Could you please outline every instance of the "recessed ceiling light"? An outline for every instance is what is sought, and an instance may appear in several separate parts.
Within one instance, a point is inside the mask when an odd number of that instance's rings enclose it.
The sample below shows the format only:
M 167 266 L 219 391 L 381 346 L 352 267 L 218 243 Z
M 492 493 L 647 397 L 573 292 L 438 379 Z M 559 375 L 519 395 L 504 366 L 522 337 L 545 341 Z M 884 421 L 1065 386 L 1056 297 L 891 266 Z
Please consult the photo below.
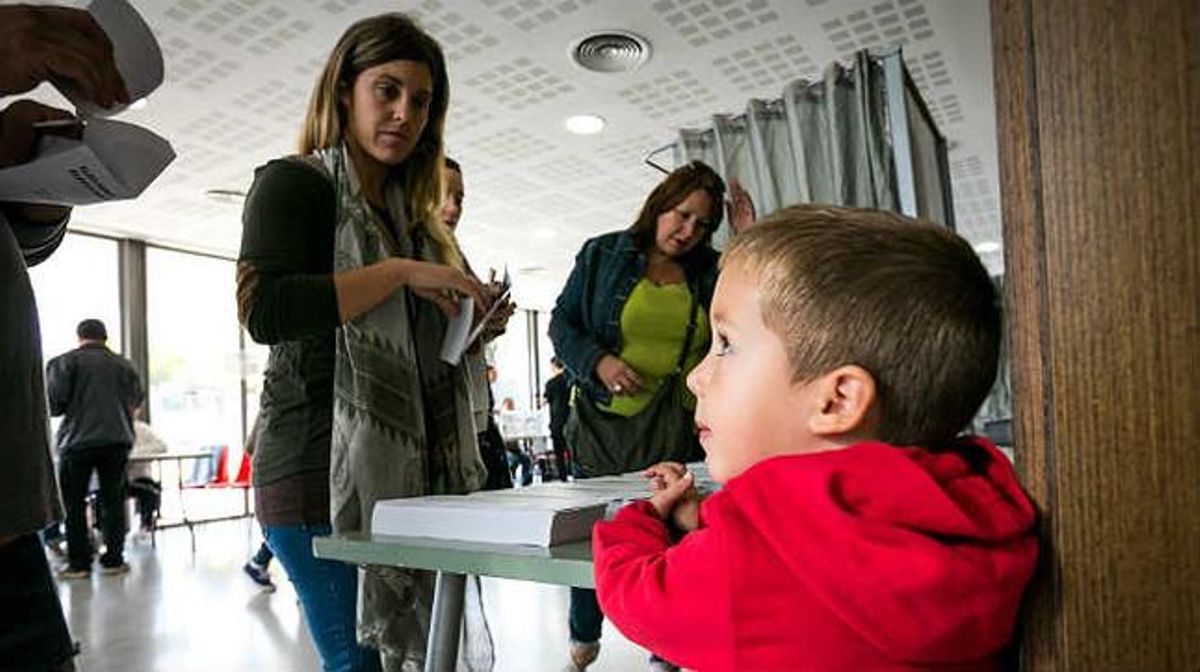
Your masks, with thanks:
M 588 115 L 577 115 L 567 118 L 564 123 L 567 130 L 575 134 L 586 135 L 596 134 L 602 131 L 605 127 L 606 123 L 604 119 L 596 115 Z
M 1002 247 L 1000 243 L 995 241 L 985 241 L 979 243 L 974 246 L 974 250 L 979 254 L 986 254 L 1000 251 Z

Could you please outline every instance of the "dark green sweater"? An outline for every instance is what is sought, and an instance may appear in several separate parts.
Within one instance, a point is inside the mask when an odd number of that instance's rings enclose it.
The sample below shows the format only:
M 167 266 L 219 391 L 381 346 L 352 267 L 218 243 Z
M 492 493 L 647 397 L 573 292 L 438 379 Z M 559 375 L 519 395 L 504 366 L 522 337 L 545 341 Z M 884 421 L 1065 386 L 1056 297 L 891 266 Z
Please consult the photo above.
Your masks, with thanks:
M 328 481 L 331 437 L 335 334 L 339 321 L 333 277 L 335 197 L 331 182 L 314 168 L 289 160 L 274 160 L 258 169 L 244 208 L 242 245 L 239 257 L 239 314 L 254 341 L 271 346 L 262 390 L 257 443 L 253 458 L 253 485 L 258 488 L 306 472 L 323 472 Z

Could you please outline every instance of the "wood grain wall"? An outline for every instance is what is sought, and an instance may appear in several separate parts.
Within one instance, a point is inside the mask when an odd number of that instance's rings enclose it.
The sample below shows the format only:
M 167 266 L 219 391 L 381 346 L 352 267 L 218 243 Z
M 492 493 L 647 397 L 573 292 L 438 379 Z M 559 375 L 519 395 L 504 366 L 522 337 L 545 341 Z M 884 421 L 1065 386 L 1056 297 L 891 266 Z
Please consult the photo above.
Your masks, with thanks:
M 991 0 L 993 39 L 1018 469 L 1043 514 L 1043 534 L 1048 552 L 1028 607 L 1022 653 L 1025 670 L 1200 671 L 1200 105 L 1200 0 Z

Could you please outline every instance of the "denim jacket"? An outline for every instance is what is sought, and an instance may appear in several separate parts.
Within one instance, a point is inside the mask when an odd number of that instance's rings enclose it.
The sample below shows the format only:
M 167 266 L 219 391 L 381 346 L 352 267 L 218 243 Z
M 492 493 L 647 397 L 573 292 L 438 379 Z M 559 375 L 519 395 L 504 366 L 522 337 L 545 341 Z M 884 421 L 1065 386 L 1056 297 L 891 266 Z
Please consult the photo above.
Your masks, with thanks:
M 624 230 L 589 239 L 577 255 L 575 265 L 552 311 L 549 332 L 556 354 L 562 361 L 573 382 L 588 392 L 594 400 L 606 404 L 612 395 L 595 376 L 595 366 L 604 354 L 616 354 L 621 348 L 620 318 L 626 301 L 645 273 L 646 255 L 637 245 L 631 233 Z M 711 303 L 717 276 L 717 253 L 705 244 L 703 248 L 693 252 L 685 268 L 689 288 L 700 300 L 700 307 L 707 311 Z

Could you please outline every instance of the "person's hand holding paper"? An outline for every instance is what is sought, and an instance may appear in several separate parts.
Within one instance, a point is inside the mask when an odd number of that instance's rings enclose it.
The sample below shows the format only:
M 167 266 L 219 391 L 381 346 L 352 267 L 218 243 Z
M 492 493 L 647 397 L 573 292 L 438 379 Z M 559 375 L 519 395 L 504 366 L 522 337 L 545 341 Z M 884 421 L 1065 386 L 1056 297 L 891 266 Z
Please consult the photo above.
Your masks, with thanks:
M 509 317 L 515 309 L 515 305 L 510 301 L 511 283 L 507 270 L 502 282 L 496 283 L 494 270 L 491 281 L 485 286 L 481 286 L 490 298 L 487 304 L 477 304 L 468 297 L 462 300 L 460 312 L 449 321 L 439 357 L 448 364 L 457 365 L 460 361 L 463 354 L 482 334 L 486 334 L 489 325 L 499 325 L 501 333 Z M 477 308 L 482 311 L 481 315 L 475 316 L 473 308 Z
M 31 90 L 43 81 L 50 82 L 62 91 L 73 90 L 79 98 L 90 100 L 105 108 L 130 102 L 130 96 L 115 63 L 112 42 L 89 12 L 81 9 L 48 6 L 0 5 L 0 64 L 0 95 L 20 94 Z
M 93 0 L 87 11 L 57 7 L 0 6 L 0 55 L 8 64 L 0 75 L 0 93 L 24 92 L 44 80 L 51 83 L 76 105 L 78 113 L 85 118 L 115 114 L 125 108 L 131 100 L 143 98 L 163 81 L 163 60 L 157 41 L 135 9 L 124 0 Z M 23 123 L 29 116 L 27 108 L 11 118 L 22 123 L 0 128 L 5 137 L 0 140 L 9 161 L 0 164 L 0 202 L 72 206 L 137 197 L 176 156 L 168 141 L 143 128 L 119 122 L 92 119 L 80 136 L 69 131 L 50 130 Z M 62 115 L 50 115 L 43 108 L 41 121 L 63 119 Z M 26 150 L 32 139 L 35 149 L 31 157 Z

